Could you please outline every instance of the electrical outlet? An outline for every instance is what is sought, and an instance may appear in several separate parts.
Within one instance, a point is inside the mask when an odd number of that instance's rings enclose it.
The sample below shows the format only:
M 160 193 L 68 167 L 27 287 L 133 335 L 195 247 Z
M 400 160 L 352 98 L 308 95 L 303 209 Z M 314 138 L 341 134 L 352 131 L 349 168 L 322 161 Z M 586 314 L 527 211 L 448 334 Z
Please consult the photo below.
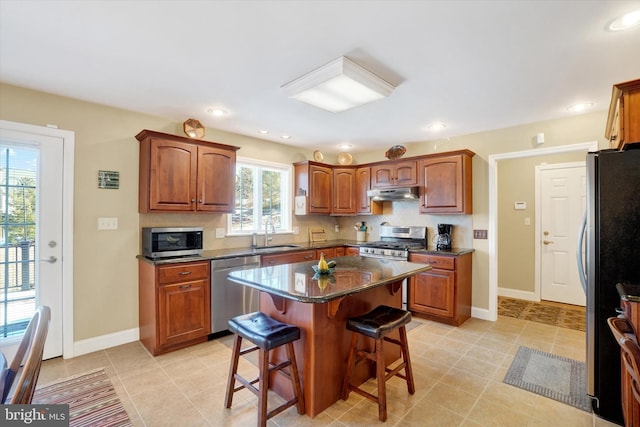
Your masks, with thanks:
M 225 236 L 225 229 L 223 228 L 216 228 L 215 231 L 215 237 L 218 238 L 224 238 Z
M 531 225 L 531 218 L 529 217 L 525 217 L 524 220 L 524 225 L 529 226 Z
M 474 239 L 487 239 L 487 230 L 473 230 L 473 235 Z
M 294 226 L 293 229 L 293 233 L 294 235 L 298 235 L 299 233 L 299 228 L 298 226 Z
M 118 219 L 117 217 L 113 218 L 100 217 L 99 219 L 98 217 L 98 230 L 114 230 L 118 229 Z

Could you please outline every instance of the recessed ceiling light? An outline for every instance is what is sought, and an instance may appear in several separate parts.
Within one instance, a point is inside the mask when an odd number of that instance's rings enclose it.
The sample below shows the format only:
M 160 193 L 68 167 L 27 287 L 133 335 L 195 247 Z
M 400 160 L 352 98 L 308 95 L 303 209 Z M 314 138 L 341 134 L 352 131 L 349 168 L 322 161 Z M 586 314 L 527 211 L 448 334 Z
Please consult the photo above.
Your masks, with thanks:
M 281 138 L 284 139 L 291 139 L 291 136 L 287 135 L 282 135 Z
M 625 30 L 634 26 L 640 23 L 640 10 L 637 10 L 627 13 L 611 22 L 608 28 L 611 31 L 618 31 Z
M 428 125 L 427 128 L 428 130 L 433 131 L 438 131 L 442 130 L 446 128 L 446 124 L 439 122 L 437 123 L 433 123 Z
M 228 115 L 228 112 L 225 110 L 217 108 L 209 108 L 207 111 L 208 113 L 213 115 L 217 117 L 220 117 Z
M 566 110 L 570 112 L 581 112 L 587 109 L 592 107 L 594 105 L 592 102 L 586 101 L 588 102 L 582 102 L 574 104 L 569 106 Z
M 259 133 L 262 134 L 266 134 L 264 135 L 271 133 L 267 130 L 260 130 Z
M 351 146 L 353 145 L 346 143 L 339 145 L 339 149 L 340 148 L 344 150 L 347 150 L 353 147 Z

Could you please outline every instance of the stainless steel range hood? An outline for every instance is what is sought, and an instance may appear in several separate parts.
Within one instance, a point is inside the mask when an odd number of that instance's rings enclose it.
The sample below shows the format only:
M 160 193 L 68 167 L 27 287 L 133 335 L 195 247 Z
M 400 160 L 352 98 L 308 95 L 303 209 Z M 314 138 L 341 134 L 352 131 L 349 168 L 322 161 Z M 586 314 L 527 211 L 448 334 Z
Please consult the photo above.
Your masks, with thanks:
M 403 187 L 401 188 L 393 188 L 381 189 L 369 190 L 367 193 L 368 197 L 371 197 L 373 201 L 403 201 L 416 200 L 419 198 L 419 194 L 418 187 Z

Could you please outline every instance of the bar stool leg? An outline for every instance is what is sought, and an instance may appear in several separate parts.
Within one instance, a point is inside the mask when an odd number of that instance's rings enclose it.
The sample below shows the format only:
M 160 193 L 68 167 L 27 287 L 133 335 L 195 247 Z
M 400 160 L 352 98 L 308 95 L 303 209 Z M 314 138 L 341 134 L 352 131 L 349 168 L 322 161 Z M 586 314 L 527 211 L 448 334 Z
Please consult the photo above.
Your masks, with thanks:
M 240 353 L 241 347 L 242 337 L 236 334 L 234 342 L 232 353 L 232 358 L 230 366 L 227 384 L 227 390 L 225 400 L 225 408 L 231 408 L 235 385 L 235 375 L 237 372 Z
M 290 370 L 290 377 L 293 384 L 294 392 L 296 396 L 297 400 L 297 410 L 300 415 L 303 415 L 305 412 L 305 408 L 304 397 L 299 376 L 297 364 L 295 356 L 294 347 L 292 341 L 286 345 L 287 356 L 291 364 L 289 368 Z
M 259 381 L 259 393 L 258 412 L 258 426 L 266 427 L 267 417 L 267 411 L 269 380 L 269 351 L 267 350 L 259 349 L 259 362 L 260 366 Z
M 405 375 L 407 384 L 408 392 L 413 395 L 415 392 L 415 385 L 413 375 L 412 367 L 409 353 L 409 349 L 407 335 L 405 325 L 399 328 L 400 339 L 402 350 L 403 359 L 405 366 Z
M 347 364 L 347 369 L 343 380 L 342 393 L 341 400 L 347 400 L 349 396 L 350 390 L 350 379 L 356 353 L 356 349 L 358 340 L 358 336 L 356 332 L 352 332 L 351 342 Z
M 385 379 L 386 373 L 383 346 L 383 338 L 375 339 L 376 365 L 376 373 L 378 393 L 379 419 L 381 421 L 386 421 L 387 417 L 386 383 Z

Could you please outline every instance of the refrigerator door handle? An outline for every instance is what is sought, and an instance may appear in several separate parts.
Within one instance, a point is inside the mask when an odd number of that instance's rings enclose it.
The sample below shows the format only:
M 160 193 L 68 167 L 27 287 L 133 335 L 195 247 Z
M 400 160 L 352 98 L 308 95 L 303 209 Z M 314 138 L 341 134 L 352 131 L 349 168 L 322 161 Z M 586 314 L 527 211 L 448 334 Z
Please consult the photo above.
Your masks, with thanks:
M 579 228 L 576 251 L 576 257 L 578 270 L 578 274 L 585 294 L 587 293 L 587 278 L 585 270 L 585 260 L 583 260 L 583 254 L 584 240 L 586 232 L 587 218 L 587 213 L 586 210 Z

